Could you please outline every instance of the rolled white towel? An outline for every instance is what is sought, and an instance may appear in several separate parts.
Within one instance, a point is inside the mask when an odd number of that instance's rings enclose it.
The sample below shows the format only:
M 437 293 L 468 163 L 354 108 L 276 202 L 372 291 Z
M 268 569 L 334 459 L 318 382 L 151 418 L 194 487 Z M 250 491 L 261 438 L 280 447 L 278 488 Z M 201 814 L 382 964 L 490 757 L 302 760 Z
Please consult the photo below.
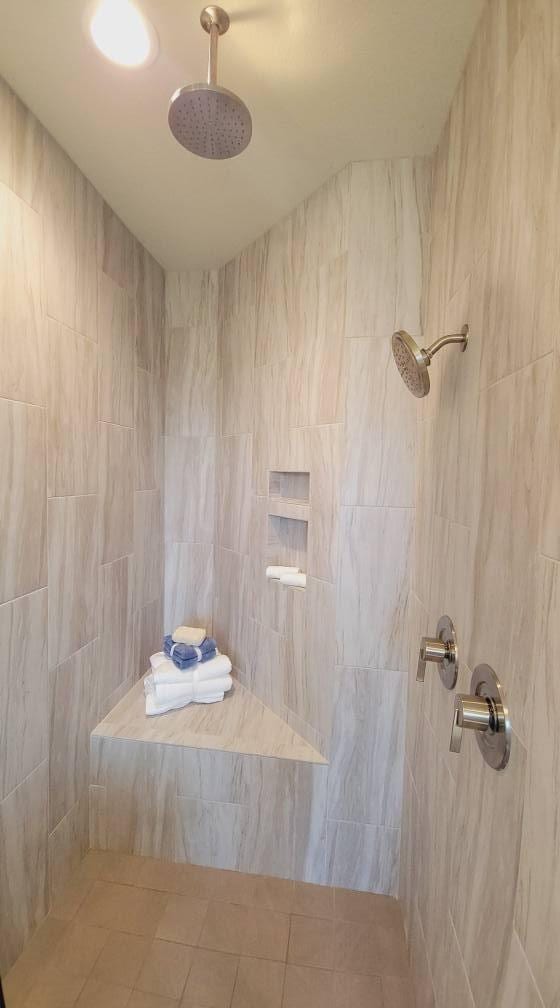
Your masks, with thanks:
M 147 676 L 144 681 L 144 689 L 146 696 L 152 695 L 158 704 L 171 702 L 182 699 L 186 702 L 197 701 L 209 695 L 228 692 L 232 686 L 232 678 L 228 675 L 209 681 L 202 680 L 185 684 L 176 683 L 168 684 L 154 684 L 152 676 Z
M 181 626 L 176 628 L 172 635 L 172 639 L 174 643 L 181 643 L 195 647 L 199 647 L 205 639 L 207 635 L 206 629 L 186 626 Z
M 198 681 L 205 680 L 210 680 L 229 675 L 232 669 L 231 661 L 227 655 L 218 654 L 213 658 L 199 663 L 192 668 L 184 671 L 177 668 L 172 661 L 167 660 L 167 664 L 162 664 L 153 671 L 153 681 L 157 684 L 172 684 L 176 683 L 185 685 L 192 682 L 195 676 Z
M 146 698 L 146 716 L 153 716 L 163 714 L 173 710 L 178 710 L 188 705 L 193 701 L 186 699 L 181 699 L 165 703 L 158 703 L 153 695 L 149 694 Z M 201 703 L 208 704 L 223 701 L 224 697 L 224 693 L 210 694 L 197 700 L 197 703 Z
M 275 579 L 279 580 L 283 574 L 293 574 L 298 573 L 300 569 L 299 567 L 291 566 L 271 565 L 266 568 L 266 577 L 270 579 Z
M 286 573 L 281 576 L 280 579 L 281 584 L 299 588 L 306 588 L 306 573 Z

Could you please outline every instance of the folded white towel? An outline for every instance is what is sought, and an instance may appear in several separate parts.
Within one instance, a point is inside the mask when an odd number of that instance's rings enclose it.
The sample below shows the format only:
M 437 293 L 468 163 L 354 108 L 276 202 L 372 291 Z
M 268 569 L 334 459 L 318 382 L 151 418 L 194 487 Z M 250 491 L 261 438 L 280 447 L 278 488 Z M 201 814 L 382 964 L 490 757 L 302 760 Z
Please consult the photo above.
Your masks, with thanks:
M 163 668 L 166 664 L 173 665 L 169 658 L 162 652 L 158 652 L 150 657 L 150 663 L 151 667 L 154 671 L 159 668 Z
M 306 588 L 306 573 L 285 573 L 280 578 L 280 582 L 285 585 L 300 588 Z
M 171 684 L 176 683 L 185 685 L 194 681 L 210 680 L 229 675 L 232 669 L 231 661 L 227 655 L 217 654 L 214 658 L 201 662 L 187 670 L 183 671 L 176 667 L 174 663 L 167 659 L 165 664 L 161 664 L 154 669 L 152 678 L 155 684 Z
M 232 686 L 232 678 L 228 675 L 209 681 L 202 680 L 183 684 L 179 683 L 161 684 L 154 683 L 153 676 L 147 675 L 144 680 L 144 691 L 147 696 L 152 694 L 157 704 L 173 702 L 177 700 L 182 700 L 186 703 L 200 700 L 210 695 L 228 692 Z
M 291 566 L 271 565 L 266 568 L 266 577 L 270 579 L 275 579 L 279 580 L 283 574 L 291 574 L 298 573 L 300 569 L 299 567 Z
M 172 639 L 174 643 L 181 643 L 195 647 L 199 647 L 205 639 L 207 635 L 206 629 L 186 626 L 178 626 L 172 634 Z
M 183 707 L 189 705 L 192 701 L 183 699 L 166 703 L 158 703 L 153 695 L 149 694 L 146 698 L 146 715 L 151 716 L 163 714 L 173 710 L 181 709 Z M 223 701 L 224 697 L 224 693 L 218 693 L 205 696 L 204 698 L 200 698 L 195 702 L 208 704 Z

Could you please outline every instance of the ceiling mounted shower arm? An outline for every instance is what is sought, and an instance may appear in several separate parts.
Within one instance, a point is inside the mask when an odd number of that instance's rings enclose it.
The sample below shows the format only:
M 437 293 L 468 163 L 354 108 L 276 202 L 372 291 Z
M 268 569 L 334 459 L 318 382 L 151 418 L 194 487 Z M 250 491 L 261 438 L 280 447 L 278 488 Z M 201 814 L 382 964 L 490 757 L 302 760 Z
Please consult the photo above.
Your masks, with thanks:
M 210 36 L 207 81 L 209 85 L 217 85 L 218 48 L 218 38 L 228 30 L 230 23 L 229 15 L 221 8 L 214 5 L 205 7 L 200 16 L 201 25 Z
M 444 336 L 437 340 L 423 351 L 429 360 L 430 361 L 440 349 L 449 344 L 462 344 L 462 352 L 466 349 L 468 341 L 468 326 L 464 326 L 460 333 L 451 334 Z

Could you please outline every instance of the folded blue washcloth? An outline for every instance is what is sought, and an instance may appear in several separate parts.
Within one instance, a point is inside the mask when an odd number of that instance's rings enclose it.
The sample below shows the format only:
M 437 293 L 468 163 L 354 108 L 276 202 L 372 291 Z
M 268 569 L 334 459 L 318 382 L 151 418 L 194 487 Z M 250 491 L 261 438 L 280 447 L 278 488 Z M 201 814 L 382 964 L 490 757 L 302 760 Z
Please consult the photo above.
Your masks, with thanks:
M 184 671 L 193 667 L 199 662 L 207 661 L 215 657 L 217 650 L 216 640 L 207 637 L 202 643 L 199 648 L 189 645 L 181 643 L 174 643 L 171 634 L 164 637 L 164 652 L 174 663 L 176 667 Z

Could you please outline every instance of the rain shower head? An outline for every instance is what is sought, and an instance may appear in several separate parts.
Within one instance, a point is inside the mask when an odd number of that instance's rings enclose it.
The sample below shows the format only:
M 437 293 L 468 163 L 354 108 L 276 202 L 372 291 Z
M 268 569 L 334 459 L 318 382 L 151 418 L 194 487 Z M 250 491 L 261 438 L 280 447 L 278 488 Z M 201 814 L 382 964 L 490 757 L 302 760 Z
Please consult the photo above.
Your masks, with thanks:
M 466 349 L 468 342 L 469 326 L 465 324 L 462 328 L 460 333 L 444 336 L 425 349 L 421 348 L 413 338 L 404 330 L 395 332 L 392 337 L 392 350 L 394 359 L 400 374 L 405 384 L 415 397 L 420 398 L 426 396 L 430 389 L 430 380 L 428 368 L 434 355 L 444 346 L 451 343 L 462 344 L 462 351 Z
M 176 140 L 188 150 L 199 156 L 211 159 L 226 159 L 239 155 L 251 141 L 252 125 L 250 113 L 241 99 L 232 92 L 217 84 L 217 53 L 218 37 L 228 30 L 230 22 L 228 14 L 218 6 L 209 6 L 203 9 L 200 17 L 201 25 L 210 35 L 208 73 L 208 82 L 187 85 L 178 89 L 171 98 L 168 115 L 169 126 Z

